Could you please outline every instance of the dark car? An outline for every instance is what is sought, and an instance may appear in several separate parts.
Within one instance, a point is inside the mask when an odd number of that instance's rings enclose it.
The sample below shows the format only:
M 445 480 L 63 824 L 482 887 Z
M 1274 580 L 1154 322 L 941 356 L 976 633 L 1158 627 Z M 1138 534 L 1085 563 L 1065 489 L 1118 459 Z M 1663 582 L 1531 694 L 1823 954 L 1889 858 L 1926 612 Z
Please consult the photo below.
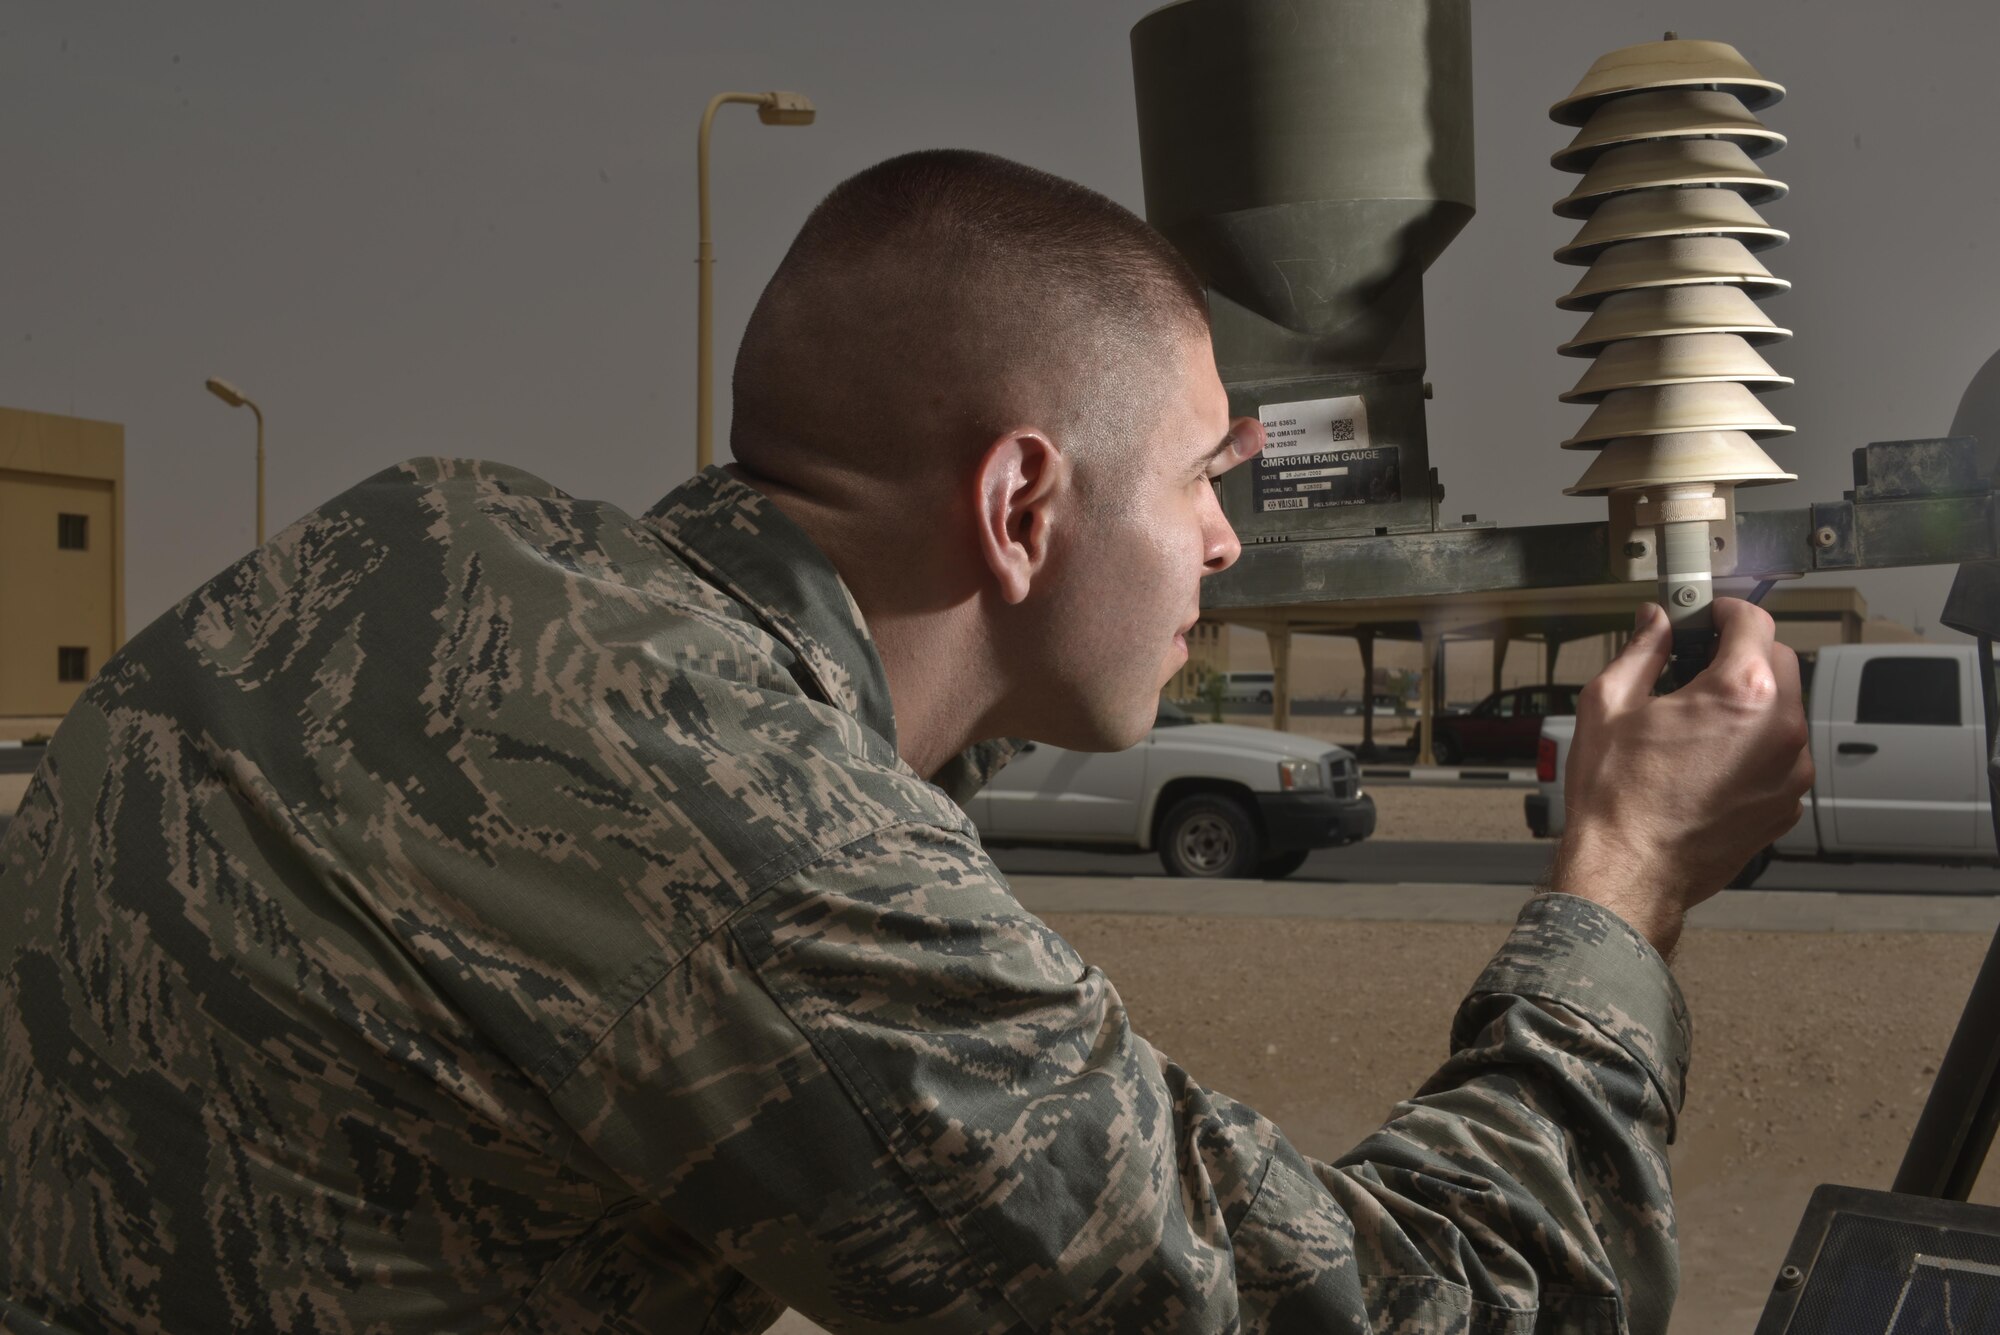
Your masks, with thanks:
M 1492 694 L 1467 713 L 1436 717 L 1433 754 L 1438 763 L 1448 765 L 1467 760 L 1534 762 L 1543 716 L 1574 714 L 1580 685 L 1543 685 L 1508 689 Z

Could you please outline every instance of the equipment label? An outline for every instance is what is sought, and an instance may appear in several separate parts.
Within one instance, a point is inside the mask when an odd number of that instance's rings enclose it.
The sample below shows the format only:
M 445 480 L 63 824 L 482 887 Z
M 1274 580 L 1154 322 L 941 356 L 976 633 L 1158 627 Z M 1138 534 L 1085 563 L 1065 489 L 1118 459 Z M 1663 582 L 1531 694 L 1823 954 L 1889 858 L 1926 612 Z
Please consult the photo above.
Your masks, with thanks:
M 1260 513 L 1396 501 L 1401 500 L 1400 451 L 1396 446 L 1373 446 L 1370 437 L 1364 398 L 1352 396 L 1261 406 L 1259 412 L 1267 443 L 1255 462 L 1252 480 L 1254 507 Z

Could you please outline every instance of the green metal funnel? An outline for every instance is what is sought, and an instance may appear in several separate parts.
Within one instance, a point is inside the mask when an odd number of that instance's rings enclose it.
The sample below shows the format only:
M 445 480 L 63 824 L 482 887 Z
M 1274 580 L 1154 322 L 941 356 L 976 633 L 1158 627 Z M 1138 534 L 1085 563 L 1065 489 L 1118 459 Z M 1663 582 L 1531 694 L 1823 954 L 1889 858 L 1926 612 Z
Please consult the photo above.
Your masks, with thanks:
M 1474 213 L 1469 0 L 1180 0 L 1143 18 L 1131 33 L 1147 216 L 1183 252 L 1210 288 L 1218 362 L 1241 412 L 1278 402 L 1362 394 L 1374 439 L 1399 452 L 1393 498 L 1379 483 L 1362 499 L 1315 496 L 1294 512 L 1269 511 L 1287 530 L 1331 523 L 1342 529 L 1429 526 L 1428 461 L 1422 426 L 1422 274 Z M 1371 515 L 1319 513 L 1356 504 Z

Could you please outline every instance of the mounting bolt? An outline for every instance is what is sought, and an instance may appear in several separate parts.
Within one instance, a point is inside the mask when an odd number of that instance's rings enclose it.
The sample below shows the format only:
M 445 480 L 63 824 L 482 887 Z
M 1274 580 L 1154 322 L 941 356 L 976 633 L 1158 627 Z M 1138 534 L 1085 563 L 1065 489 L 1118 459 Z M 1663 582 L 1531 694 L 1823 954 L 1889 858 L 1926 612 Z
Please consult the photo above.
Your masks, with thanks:
M 1422 397 L 1426 400 L 1431 400 L 1434 396 L 1434 388 L 1432 382 L 1424 381 L 1422 384 Z
M 1712 542 L 1713 549 L 1719 552 L 1726 548 L 1726 541 L 1724 537 L 1718 535 L 1713 537 Z
M 1826 549 L 1834 547 L 1838 540 L 1838 536 L 1833 528 L 1826 526 L 1822 526 L 1816 530 L 1813 536 L 1814 545 L 1822 549 Z
M 1804 1273 L 1798 1266 L 1787 1264 L 1781 1268 L 1775 1288 L 1780 1291 L 1785 1291 L 1798 1287 L 1805 1279 Z
M 1641 540 L 1632 540 L 1625 544 L 1624 550 L 1626 557 L 1635 559 L 1644 557 L 1649 551 L 1647 543 Z
M 1697 601 L 1698 595 L 1694 587 L 1690 586 L 1680 586 L 1673 595 L 1674 602 L 1682 606 L 1691 606 Z

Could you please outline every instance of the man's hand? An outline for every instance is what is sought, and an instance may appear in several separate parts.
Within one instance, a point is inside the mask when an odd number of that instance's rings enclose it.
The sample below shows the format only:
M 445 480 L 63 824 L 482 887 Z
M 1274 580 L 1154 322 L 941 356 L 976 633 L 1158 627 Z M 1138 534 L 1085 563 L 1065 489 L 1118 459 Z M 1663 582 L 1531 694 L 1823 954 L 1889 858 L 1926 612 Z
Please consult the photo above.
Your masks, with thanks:
M 1754 856 L 1795 824 L 1814 775 L 1796 654 L 1774 640 L 1775 624 L 1764 610 L 1737 599 L 1717 598 L 1713 609 L 1720 640 L 1712 663 L 1683 689 L 1665 697 L 1650 696 L 1671 649 L 1669 622 L 1657 604 L 1644 605 L 1631 643 L 1582 693 L 1565 779 L 1566 823 L 1552 876 L 1552 888 L 1598 902 L 1620 914 L 1666 956 L 1678 940 L 1684 913 L 1720 890 Z

